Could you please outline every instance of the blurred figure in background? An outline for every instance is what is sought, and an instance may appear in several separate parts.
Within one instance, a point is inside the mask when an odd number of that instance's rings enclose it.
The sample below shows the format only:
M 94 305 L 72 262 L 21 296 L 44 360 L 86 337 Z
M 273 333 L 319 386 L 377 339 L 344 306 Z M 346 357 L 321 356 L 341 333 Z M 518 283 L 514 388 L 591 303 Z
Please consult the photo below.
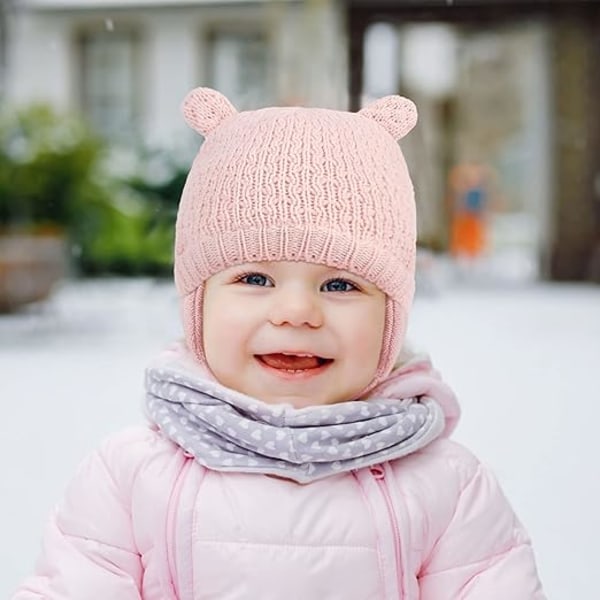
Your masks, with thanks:
M 489 244 L 488 232 L 489 224 L 489 215 L 493 199 L 493 172 L 490 167 L 474 162 L 467 162 L 456 166 L 450 171 L 448 182 L 448 188 L 450 215 L 450 240 L 449 244 L 451 255 L 461 264 L 472 264 L 484 256 Z

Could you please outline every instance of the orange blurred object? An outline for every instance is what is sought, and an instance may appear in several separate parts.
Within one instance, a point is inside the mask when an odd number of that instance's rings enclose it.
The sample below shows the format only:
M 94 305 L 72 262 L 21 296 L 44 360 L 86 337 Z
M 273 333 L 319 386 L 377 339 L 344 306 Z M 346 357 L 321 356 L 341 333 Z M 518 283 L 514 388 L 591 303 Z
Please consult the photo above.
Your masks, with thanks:
M 453 168 L 449 175 L 449 189 L 451 212 L 449 248 L 452 255 L 473 258 L 481 256 L 487 248 L 487 222 L 490 200 L 490 193 L 491 171 L 489 167 L 475 163 L 464 163 Z
M 471 258 L 475 258 L 481 255 L 486 247 L 486 226 L 481 215 L 470 213 L 458 213 L 452 218 L 450 241 L 450 250 L 453 255 L 458 256 L 466 256 Z

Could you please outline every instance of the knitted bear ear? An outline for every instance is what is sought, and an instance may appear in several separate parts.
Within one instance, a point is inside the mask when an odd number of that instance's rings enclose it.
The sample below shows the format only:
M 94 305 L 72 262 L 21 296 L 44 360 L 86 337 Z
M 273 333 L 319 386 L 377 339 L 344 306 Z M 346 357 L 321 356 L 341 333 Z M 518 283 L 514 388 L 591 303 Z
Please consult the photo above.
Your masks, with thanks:
M 237 114 L 237 110 L 225 96 L 215 90 L 208 88 L 199 87 L 188 93 L 183 102 L 182 107 L 184 118 L 190 127 L 205 137 L 209 135 L 226 119 L 231 116 Z
M 411 131 L 416 124 L 418 116 L 415 104 L 410 100 L 404 97 L 396 95 L 390 95 L 374 101 L 359 111 L 358 114 L 373 120 L 383 127 L 397 141 L 401 139 Z

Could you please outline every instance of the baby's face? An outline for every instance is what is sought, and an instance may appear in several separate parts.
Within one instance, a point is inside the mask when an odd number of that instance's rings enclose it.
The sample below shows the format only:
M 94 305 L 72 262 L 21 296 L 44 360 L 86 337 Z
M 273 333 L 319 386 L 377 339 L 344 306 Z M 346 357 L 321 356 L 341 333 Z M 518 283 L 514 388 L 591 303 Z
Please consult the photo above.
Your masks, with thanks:
M 208 280 L 205 287 L 203 309 L 203 343 L 207 363 L 213 374 L 223 385 L 271 404 L 286 403 L 298 408 L 314 405 L 324 405 L 355 399 L 374 377 L 381 353 L 385 316 L 386 295 L 372 284 L 353 274 L 330 267 L 299 262 L 265 262 L 238 265 L 216 274 Z

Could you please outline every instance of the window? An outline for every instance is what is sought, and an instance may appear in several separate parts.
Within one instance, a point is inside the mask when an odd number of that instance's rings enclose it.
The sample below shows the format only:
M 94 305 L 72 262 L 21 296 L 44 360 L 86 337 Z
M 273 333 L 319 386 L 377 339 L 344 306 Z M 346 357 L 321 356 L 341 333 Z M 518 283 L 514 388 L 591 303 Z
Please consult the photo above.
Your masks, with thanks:
M 101 134 L 113 141 L 126 140 L 135 134 L 136 128 L 136 54 L 136 46 L 135 37 L 131 32 L 106 32 L 85 33 L 81 39 L 81 97 L 83 113 L 95 129 Z
M 209 70 L 210 86 L 225 94 L 239 110 L 243 110 L 265 106 L 272 100 L 270 91 L 268 42 L 265 37 L 259 33 L 249 33 L 230 31 L 221 31 L 212 33 L 209 39 Z

